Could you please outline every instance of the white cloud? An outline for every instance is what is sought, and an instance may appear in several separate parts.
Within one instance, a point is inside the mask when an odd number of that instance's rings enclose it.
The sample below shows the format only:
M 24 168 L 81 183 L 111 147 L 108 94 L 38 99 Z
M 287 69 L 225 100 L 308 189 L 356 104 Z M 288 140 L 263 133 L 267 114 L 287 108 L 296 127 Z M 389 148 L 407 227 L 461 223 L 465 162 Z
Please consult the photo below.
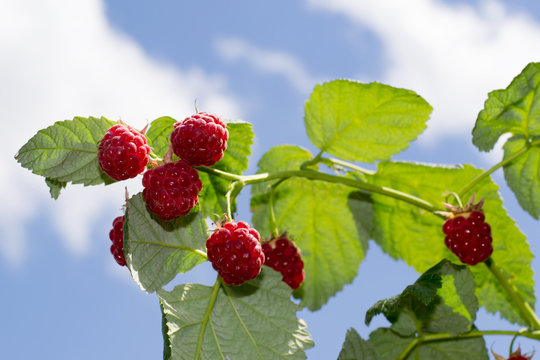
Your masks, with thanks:
M 18 149 L 38 130 L 59 121 L 79 116 L 105 116 L 114 120 L 121 119 L 141 129 L 147 122 L 165 114 L 180 119 L 194 112 L 194 99 L 202 111 L 208 109 L 232 118 L 242 117 L 236 100 L 226 95 L 227 85 L 222 77 L 206 74 L 202 69 L 194 68 L 181 71 L 168 64 L 161 63 L 151 58 L 131 39 L 115 30 L 108 24 L 104 11 L 102 0 L 5 0 L 0 3 L 0 118 L 4 129 L 3 144 L 4 148 L 0 155 L 2 174 L 0 178 L 0 196 L 3 202 L 0 212 L 0 253 L 11 264 L 21 264 L 27 255 L 28 241 L 25 236 L 24 225 L 47 209 L 65 244 L 76 254 L 84 254 L 91 246 L 89 239 L 92 226 L 100 214 L 115 206 L 120 207 L 123 196 L 123 186 L 112 188 L 102 186 L 84 189 L 79 186 L 65 190 L 58 202 L 50 200 L 43 179 L 20 167 L 12 158 Z
M 231 61 L 244 61 L 254 68 L 265 73 L 282 76 L 299 92 L 303 94 L 309 93 L 314 86 L 319 80 L 308 73 L 301 62 L 297 58 L 290 54 L 281 51 L 264 49 L 253 45 L 242 39 L 229 37 L 221 37 L 215 43 L 215 47 L 219 55 L 226 60 Z
M 404 1 L 382 0 L 337 0 L 333 1 L 317 0 L 307 0 L 313 8 L 327 10 L 348 18 L 353 22 L 374 32 L 381 40 L 385 58 L 383 82 L 396 86 L 413 89 L 427 100 L 435 108 L 427 130 L 420 142 L 430 143 L 444 136 L 469 136 L 478 113 L 481 109 L 489 91 L 506 87 L 515 75 L 520 73 L 527 63 L 540 60 L 540 25 L 526 15 L 508 11 L 498 1 L 483 1 L 478 8 L 468 5 L 451 5 L 442 1 L 412 0 Z

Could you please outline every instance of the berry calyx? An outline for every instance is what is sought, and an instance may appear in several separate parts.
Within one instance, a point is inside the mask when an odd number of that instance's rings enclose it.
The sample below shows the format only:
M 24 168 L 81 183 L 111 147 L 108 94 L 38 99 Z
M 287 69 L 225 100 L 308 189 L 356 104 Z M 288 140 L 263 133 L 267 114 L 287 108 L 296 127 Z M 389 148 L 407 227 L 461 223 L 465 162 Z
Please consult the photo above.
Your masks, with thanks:
M 112 224 L 113 226 L 109 233 L 109 237 L 112 242 L 110 249 L 110 251 L 117 263 L 121 266 L 125 266 L 126 264 L 123 249 L 123 236 L 124 216 L 119 216 L 114 219 Z
M 171 142 L 174 154 L 194 166 L 212 166 L 223 157 L 225 151 L 227 146 L 228 134 L 225 123 L 217 116 L 203 112 L 199 113 L 187 118 L 182 121 L 175 124 L 174 129 L 171 135 Z
M 287 238 L 286 234 L 284 234 L 279 237 L 263 243 L 262 248 L 266 259 L 264 264 L 281 273 L 283 277 L 282 280 L 290 286 L 293 290 L 298 288 L 305 278 L 304 264 L 301 258 L 301 253 L 293 241 Z
M 445 244 L 464 264 L 475 265 L 488 259 L 493 251 L 491 232 L 490 225 L 485 222 L 485 216 L 482 210 L 483 201 L 482 200 L 477 204 L 473 204 L 473 198 L 464 209 L 448 205 L 446 205 L 451 211 L 446 215 L 450 218 L 443 223 L 442 230 L 445 235 Z
M 534 351 L 531 355 L 522 354 L 520 348 L 517 349 L 517 350 L 511 353 L 509 358 L 507 359 L 504 357 L 491 351 L 496 360 L 531 360 L 534 355 Z
M 258 275 L 265 260 L 265 256 L 262 250 L 260 242 L 260 236 L 258 232 L 243 221 L 236 222 L 232 221 L 225 223 L 212 233 L 210 237 L 206 240 L 207 254 L 208 258 L 214 268 L 222 278 L 225 283 L 231 285 L 240 285 L 246 281 L 254 279 Z
M 144 174 L 142 183 L 144 187 L 143 193 L 143 197 L 149 210 L 157 215 L 162 219 L 166 221 L 170 221 L 180 216 L 187 215 L 198 201 L 198 194 L 202 188 L 202 183 L 196 170 L 192 168 L 190 164 L 183 160 L 174 163 L 170 163 L 148 170 Z
M 151 150 L 144 135 L 129 126 L 122 124 L 117 124 L 109 129 L 100 142 L 98 149 L 98 160 L 102 170 L 113 179 L 118 181 L 133 178 L 144 171 L 149 160 L 149 154 Z

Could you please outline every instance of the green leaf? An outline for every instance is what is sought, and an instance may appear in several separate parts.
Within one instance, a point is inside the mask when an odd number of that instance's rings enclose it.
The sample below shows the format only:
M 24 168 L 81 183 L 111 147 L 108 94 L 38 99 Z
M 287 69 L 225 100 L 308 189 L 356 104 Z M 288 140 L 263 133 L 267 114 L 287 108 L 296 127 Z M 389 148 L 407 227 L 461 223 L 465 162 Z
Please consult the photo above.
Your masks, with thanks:
M 412 350 L 403 360 L 488 360 L 489 358 L 485 343 L 482 337 L 475 338 L 427 342 L 422 342 Z M 415 340 L 415 337 L 404 337 L 394 333 L 391 329 L 385 328 L 380 328 L 370 334 L 368 343 L 375 348 L 380 359 L 398 359 L 410 343 Z
M 176 360 L 211 359 L 260 360 L 287 359 L 306 359 L 305 351 L 314 345 L 303 321 L 296 318 L 296 312 L 301 308 L 290 300 L 291 290 L 281 280 L 281 275 L 272 270 L 265 268 L 259 277 L 240 286 L 226 286 L 219 279 L 212 288 L 198 284 L 179 285 L 172 291 L 159 290 L 158 294 L 165 311 L 172 350 L 172 357 Z
M 55 179 L 45 178 L 45 181 L 49 189 L 51 197 L 56 200 L 59 196 L 62 189 L 66 187 L 67 183 L 56 180 Z
M 168 330 L 167 321 L 163 306 L 160 301 L 160 308 L 162 316 L 162 334 L 164 343 L 163 352 L 163 360 L 171 360 L 171 344 L 170 339 L 168 334 Z
M 252 125 L 246 122 L 227 120 L 227 128 L 229 132 L 229 138 L 227 144 L 227 148 L 222 159 L 213 166 L 213 168 L 236 174 L 240 174 L 248 168 L 248 159 L 251 154 L 251 146 L 253 143 L 254 134 L 252 130 Z M 225 196 L 230 184 L 230 181 L 199 171 L 200 178 L 203 184 L 203 188 L 199 195 L 201 210 L 205 215 L 209 215 L 216 214 L 221 215 L 226 212 L 227 206 Z
M 423 99 L 412 91 L 393 87 L 377 83 L 365 84 L 347 80 L 336 80 L 315 87 L 305 106 L 305 125 L 308 136 L 313 144 L 322 151 L 332 154 L 342 159 L 369 163 L 379 160 L 384 160 L 408 147 L 409 143 L 415 139 L 426 127 L 425 123 L 433 108 Z
M 377 355 L 375 350 L 371 344 L 361 338 L 360 336 L 354 328 L 350 328 L 347 332 L 345 341 L 343 345 L 342 349 L 339 355 L 338 360 L 378 360 L 380 359 Z
M 174 129 L 174 125 L 177 121 L 171 117 L 166 116 L 158 118 L 152 121 L 148 130 L 146 136 L 148 140 L 148 144 L 152 147 L 154 153 L 163 159 L 169 148 L 170 140 L 170 135 Z
M 376 221 L 374 238 L 384 251 L 395 258 L 400 258 L 420 272 L 424 271 L 442 258 L 446 258 L 459 263 L 456 256 L 449 251 L 444 244 L 444 235 L 441 229 L 444 220 L 424 210 L 387 196 L 372 194 Z M 484 198 L 484 210 L 487 222 L 491 224 L 494 250 L 492 257 L 496 263 L 506 271 L 527 302 L 535 304 L 533 274 L 531 267 L 532 255 L 525 237 L 520 231 L 513 220 L 508 216 L 500 198 L 497 185 L 487 178 L 464 196 L 465 201 L 475 192 L 477 199 Z M 483 171 L 470 166 L 458 167 L 444 167 L 407 163 L 394 163 L 387 162 L 378 164 L 378 173 L 370 179 L 376 185 L 389 187 L 417 196 L 434 204 L 439 204 L 446 199 L 442 196 L 449 191 L 457 192 Z M 512 322 L 525 325 L 518 312 L 500 284 L 493 280 L 493 276 L 484 264 L 479 264 L 470 268 L 474 276 L 476 287 L 476 295 L 480 303 L 489 312 L 500 312 L 503 317 Z
M 28 141 L 18 152 L 15 157 L 20 164 L 34 173 L 59 182 L 88 185 L 95 185 L 114 181 L 101 171 L 97 157 L 98 145 L 104 135 L 115 123 L 103 117 L 99 118 L 90 117 L 88 118 L 76 117 L 72 120 L 60 121 L 49 127 L 41 130 Z
M 295 178 L 286 180 L 277 187 L 274 193 L 274 210 L 279 231 L 286 231 L 301 250 L 306 274 L 305 280 L 299 289 L 294 292 L 295 296 L 301 298 L 305 306 L 312 310 L 318 309 L 355 277 L 359 266 L 367 250 L 367 243 L 371 230 L 373 218 L 370 199 L 366 195 L 338 184 Z M 301 148 L 292 146 L 278 146 L 269 150 L 259 161 L 258 173 L 295 169 L 303 162 L 312 158 L 309 152 Z M 270 190 L 265 186 L 253 186 L 252 191 L 252 199 L 253 223 L 263 237 L 268 237 L 271 233 L 268 198 L 268 193 L 262 193 Z
M 296 170 L 300 169 L 301 164 L 313 158 L 312 154 L 308 150 L 298 146 L 292 145 L 279 145 L 271 148 L 262 156 L 258 163 L 258 173 L 265 172 L 270 172 L 292 170 Z M 275 180 L 254 184 L 251 189 L 252 196 L 257 196 L 263 194 L 268 191 L 270 186 L 278 181 L 278 179 Z
M 205 251 L 205 244 L 207 236 L 207 226 L 203 215 L 199 212 L 194 212 L 170 222 L 165 222 L 149 212 L 146 207 L 143 197 L 140 193 L 131 198 L 128 202 L 124 232 L 124 251 L 127 264 L 134 279 L 141 289 L 150 292 L 156 291 L 171 281 L 179 272 L 184 273 L 206 260 Z
M 514 193 L 521 207 L 525 210 L 532 216 L 537 219 L 540 217 L 540 141 L 537 146 L 529 148 L 526 153 L 520 156 L 512 161 L 504 167 L 504 173 L 507 184 Z M 504 146 L 504 157 L 505 159 L 516 153 L 526 146 L 527 142 L 522 136 L 514 136 L 507 141 Z
M 501 135 L 506 133 L 510 133 L 514 135 L 521 135 L 528 140 L 536 136 L 540 136 L 540 63 L 530 63 L 524 69 L 510 84 L 505 90 L 497 90 L 490 92 L 484 105 L 484 109 L 479 113 L 473 132 L 473 143 L 480 151 L 488 151 L 492 149 Z

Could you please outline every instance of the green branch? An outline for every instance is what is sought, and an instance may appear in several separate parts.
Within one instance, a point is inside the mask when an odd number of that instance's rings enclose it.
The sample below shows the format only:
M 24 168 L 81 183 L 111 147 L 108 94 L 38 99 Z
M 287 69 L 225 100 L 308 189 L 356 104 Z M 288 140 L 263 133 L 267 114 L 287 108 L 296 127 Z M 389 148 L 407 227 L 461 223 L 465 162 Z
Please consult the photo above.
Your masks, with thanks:
M 510 282 L 508 277 L 504 274 L 502 269 L 493 262 L 492 258 L 488 258 L 485 262 L 485 264 L 501 285 L 504 289 L 513 302 L 517 307 L 521 316 L 526 322 L 531 329 L 540 330 L 540 321 L 534 312 L 532 308 L 529 303 L 524 300 L 519 293 L 518 289 Z
M 473 179 L 458 192 L 459 197 L 463 197 L 467 192 L 474 188 L 477 184 L 481 183 L 484 179 L 488 177 L 494 172 L 498 169 L 507 165 L 517 158 L 524 154 L 532 147 L 540 144 L 540 140 L 535 142 L 526 144 L 525 146 L 515 153 L 505 158 L 500 162 L 495 165 L 488 170 L 479 175 Z
M 241 181 L 243 184 L 248 185 L 265 182 L 277 179 L 282 179 L 298 177 L 346 185 L 354 188 L 387 196 L 403 201 L 421 208 L 433 213 L 440 210 L 432 204 L 427 201 L 412 195 L 390 188 L 372 184 L 349 178 L 328 174 L 313 170 L 290 170 L 244 176 L 228 173 L 217 169 L 205 167 L 199 167 L 196 169 L 232 181 Z
M 416 347 L 424 343 L 431 342 L 455 340 L 480 337 L 487 335 L 506 335 L 521 336 L 536 340 L 540 340 L 540 331 L 527 331 L 519 330 L 521 331 L 501 330 L 491 330 L 487 331 L 472 331 L 464 334 L 454 335 L 446 333 L 430 334 L 420 336 L 414 339 L 404 350 L 396 360 L 405 360 Z

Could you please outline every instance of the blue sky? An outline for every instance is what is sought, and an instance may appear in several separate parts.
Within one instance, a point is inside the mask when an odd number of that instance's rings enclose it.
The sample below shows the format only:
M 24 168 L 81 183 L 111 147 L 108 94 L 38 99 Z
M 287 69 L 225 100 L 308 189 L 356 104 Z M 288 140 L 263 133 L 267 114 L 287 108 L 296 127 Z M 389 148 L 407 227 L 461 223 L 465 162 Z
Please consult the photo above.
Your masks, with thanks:
M 4 176 L 0 180 L 0 195 L 5 204 L 0 210 L 0 281 L 3 285 L 0 303 L 0 358 L 15 359 L 109 359 L 153 359 L 161 357 L 161 325 L 157 297 L 140 292 L 126 269 L 118 267 L 109 253 L 108 233 L 113 219 L 120 214 L 124 184 L 86 188 L 74 186 L 64 191 L 57 202 L 50 199 L 44 181 L 18 166 L 12 158 L 21 145 L 38 130 L 60 120 L 89 115 L 121 119 L 139 128 L 163 114 L 181 119 L 193 113 L 195 98 L 199 108 L 253 123 L 256 139 L 249 172 L 254 172 L 257 159 L 272 146 L 291 142 L 313 150 L 303 128 L 303 105 L 315 83 L 340 78 L 382 82 L 415 90 L 435 107 L 427 132 L 395 159 L 450 163 L 472 163 L 484 169 L 495 163 L 502 153 L 479 154 L 470 143 L 470 132 L 489 90 L 506 87 L 528 62 L 540 60 L 540 5 L 533 1 L 460 1 L 320 0 L 260 2 L 178 1 L 26 0 L 3 0 L 0 4 L 0 110 L 7 148 L 0 156 Z M 386 321 L 377 318 L 369 329 L 363 325 L 364 311 L 378 299 L 395 295 L 418 276 L 401 262 L 392 261 L 372 244 L 357 278 L 317 313 L 301 312 L 317 345 L 307 353 L 309 359 L 336 359 L 348 327 L 354 326 L 364 336 Z M 533 252 L 539 254 L 538 223 L 520 209 L 499 172 L 495 176 L 508 209 L 530 241 Z M 206 264 L 185 277 L 175 279 L 175 283 L 189 281 L 212 282 L 215 276 Z M 480 314 L 481 328 L 511 328 L 496 317 Z M 510 339 L 489 337 L 487 344 L 502 353 Z M 243 191 L 239 217 L 250 219 L 247 191 Z M 140 190 L 137 180 L 128 183 L 131 194 Z

